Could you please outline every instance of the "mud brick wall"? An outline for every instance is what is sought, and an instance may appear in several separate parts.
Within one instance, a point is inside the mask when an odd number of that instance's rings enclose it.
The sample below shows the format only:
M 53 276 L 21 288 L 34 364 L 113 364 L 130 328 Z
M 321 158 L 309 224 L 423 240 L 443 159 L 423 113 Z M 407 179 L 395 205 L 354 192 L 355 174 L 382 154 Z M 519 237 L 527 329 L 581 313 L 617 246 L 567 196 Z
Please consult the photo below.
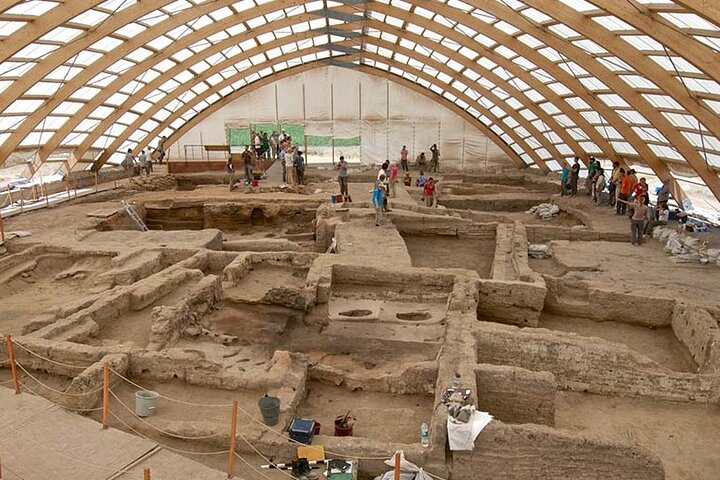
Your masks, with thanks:
M 581 241 L 597 241 L 628 242 L 628 235 L 624 233 L 617 233 L 591 230 L 587 228 L 573 228 L 557 226 L 543 225 L 527 225 L 526 227 L 528 240 L 533 244 L 544 244 L 554 240 Z
M 479 302 L 477 308 L 478 317 L 516 325 L 536 327 L 539 322 L 540 315 L 545 301 L 546 289 L 544 282 L 530 283 L 515 281 L 506 281 L 479 279 Z
M 547 371 L 554 374 L 560 388 L 599 394 L 626 396 L 639 396 L 668 401 L 693 401 L 716 404 L 720 401 L 720 376 L 674 372 L 633 351 L 622 345 L 560 332 L 553 332 L 543 329 L 526 329 L 482 322 L 477 329 L 478 362 L 500 365 L 510 365 L 537 371 Z
M 673 331 L 678 340 L 686 346 L 702 373 L 720 373 L 720 329 L 718 323 L 710 313 L 704 309 L 679 303 L 674 309 L 671 323 Z
M 476 367 L 475 372 L 478 394 L 477 406 L 478 410 L 490 412 L 494 418 L 504 422 L 517 424 L 532 423 L 553 426 L 555 422 L 555 401 L 557 390 L 557 383 L 554 376 L 548 372 L 536 372 L 516 367 L 481 364 Z
M 433 215 L 426 215 L 395 210 L 391 217 L 393 224 L 402 235 L 434 235 L 457 236 L 472 236 L 472 238 L 490 240 L 495 239 L 497 225 L 494 223 L 478 223 L 455 216 L 442 216 L 438 215 L 436 210 Z
M 537 425 L 509 425 L 494 421 L 485 428 L 476 441 L 474 452 L 452 452 L 452 478 L 480 480 L 532 480 L 541 479 L 564 480 L 660 480 L 665 478 L 662 462 L 648 451 L 640 447 L 619 444 L 594 436 L 564 431 Z
M 583 282 L 550 277 L 545 277 L 547 288 L 546 309 L 550 313 L 608 321 L 609 320 L 632 324 L 660 327 L 670 326 L 672 316 L 675 305 L 675 300 L 670 298 L 652 297 L 645 295 L 635 295 L 612 290 L 605 290 L 589 286 Z

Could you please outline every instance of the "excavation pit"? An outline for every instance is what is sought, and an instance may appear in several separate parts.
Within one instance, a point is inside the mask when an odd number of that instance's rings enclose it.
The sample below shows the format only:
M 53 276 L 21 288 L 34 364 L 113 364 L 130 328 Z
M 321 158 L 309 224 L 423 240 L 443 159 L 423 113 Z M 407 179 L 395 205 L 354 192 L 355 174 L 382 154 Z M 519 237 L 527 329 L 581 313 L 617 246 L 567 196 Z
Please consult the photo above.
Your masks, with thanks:
M 433 412 L 434 397 L 428 394 L 400 395 L 366 391 L 359 389 L 349 390 L 345 388 L 326 385 L 311 381 L 307 386 L 306 399 L 299 405 L 298 414 L 303 417 L 314 419 L 322 424 L 321 435 L 333 436 L 334 419 L 349 412 L 357 419 L 353 428 L 353 436 L 380 442 L 389 442 L 405 444 L 419 444 L 419 425 L 430 420 Z
M 490 278 L 495 249 L 495 240 L 481 238 L 434 235 L 423 236 L 404 234 L 403 238 L 408 249 L 414 267 L 427 268 L 459 268 L 475 270 L 481 278 Z
M 573 333 L 583 337 L 597 337 L 609 342 L 620 343 L 658 363 L 672 370 L 679 372 L 697 372 L 698 367 L 685 346 L 678 341 L 671 327 L 652 328 L 647 326 L 636 325 L 612 321 L 600 321 L 584 318 L 557 315 L 542 313 L 538 327 L 557 331 Z

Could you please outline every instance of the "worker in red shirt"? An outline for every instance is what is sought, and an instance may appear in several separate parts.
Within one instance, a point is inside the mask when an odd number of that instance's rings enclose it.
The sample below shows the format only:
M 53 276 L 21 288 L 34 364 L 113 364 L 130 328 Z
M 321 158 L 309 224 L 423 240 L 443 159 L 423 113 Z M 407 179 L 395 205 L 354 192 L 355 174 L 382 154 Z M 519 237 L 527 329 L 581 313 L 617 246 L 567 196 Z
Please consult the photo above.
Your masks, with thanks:
M 435 181 L 431 176 L 426 183 L 424 187 L 424 197 L 427 207 L 432 207 L 436 205 L 434 205 L 436 193 Z

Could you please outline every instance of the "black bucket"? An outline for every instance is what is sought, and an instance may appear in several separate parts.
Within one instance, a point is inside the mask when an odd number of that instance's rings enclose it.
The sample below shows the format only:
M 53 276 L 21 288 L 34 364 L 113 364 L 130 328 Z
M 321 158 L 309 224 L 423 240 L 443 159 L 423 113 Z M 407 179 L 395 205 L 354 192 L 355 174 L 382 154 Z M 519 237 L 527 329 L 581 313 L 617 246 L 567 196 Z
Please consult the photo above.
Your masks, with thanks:
M 269 426 L 274 426 L 279 423 L 280 409 L 280 399 L 266 395 L 259 399 L 258 404 L 263 417 L 264 423 Z

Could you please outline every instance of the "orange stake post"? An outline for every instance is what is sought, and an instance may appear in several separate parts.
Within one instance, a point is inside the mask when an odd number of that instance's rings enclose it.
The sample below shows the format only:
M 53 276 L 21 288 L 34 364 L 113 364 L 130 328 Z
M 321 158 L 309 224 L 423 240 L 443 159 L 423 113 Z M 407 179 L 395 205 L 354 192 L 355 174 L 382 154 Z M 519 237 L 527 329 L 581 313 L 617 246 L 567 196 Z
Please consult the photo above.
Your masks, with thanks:
M 145 468 L 144 471 L 144 480 L 151 480 L 151 472 L 150 468 Z
M 6 335 L 5 337 L 11 369 L 14 386 L 15 391 L 16 395 L 20 393 L 20 388 L 19 379 L 18 379 L 16 362 L 15 361 L 14 348 L 11 335 Z
M 238 405 L 238 401 L 233 401 L 231 419 L 230 442 L 230 446 L 228 460 L 228 467 L 227 474 L 228 478 L 233 478 L 234 474 L 234 464 L 236 436 L 237 421 Z
M 102 412 L 103 422 L 103 429 L 107 429 L 109 420 L 109 392 L 110 386 L 109 367 L 107 361 L 103 365 L 103 408 Z
M 401 462 L 401 458 L 399 450 L 395 455 L 394 477 L 394 480 L 400 480 Z

